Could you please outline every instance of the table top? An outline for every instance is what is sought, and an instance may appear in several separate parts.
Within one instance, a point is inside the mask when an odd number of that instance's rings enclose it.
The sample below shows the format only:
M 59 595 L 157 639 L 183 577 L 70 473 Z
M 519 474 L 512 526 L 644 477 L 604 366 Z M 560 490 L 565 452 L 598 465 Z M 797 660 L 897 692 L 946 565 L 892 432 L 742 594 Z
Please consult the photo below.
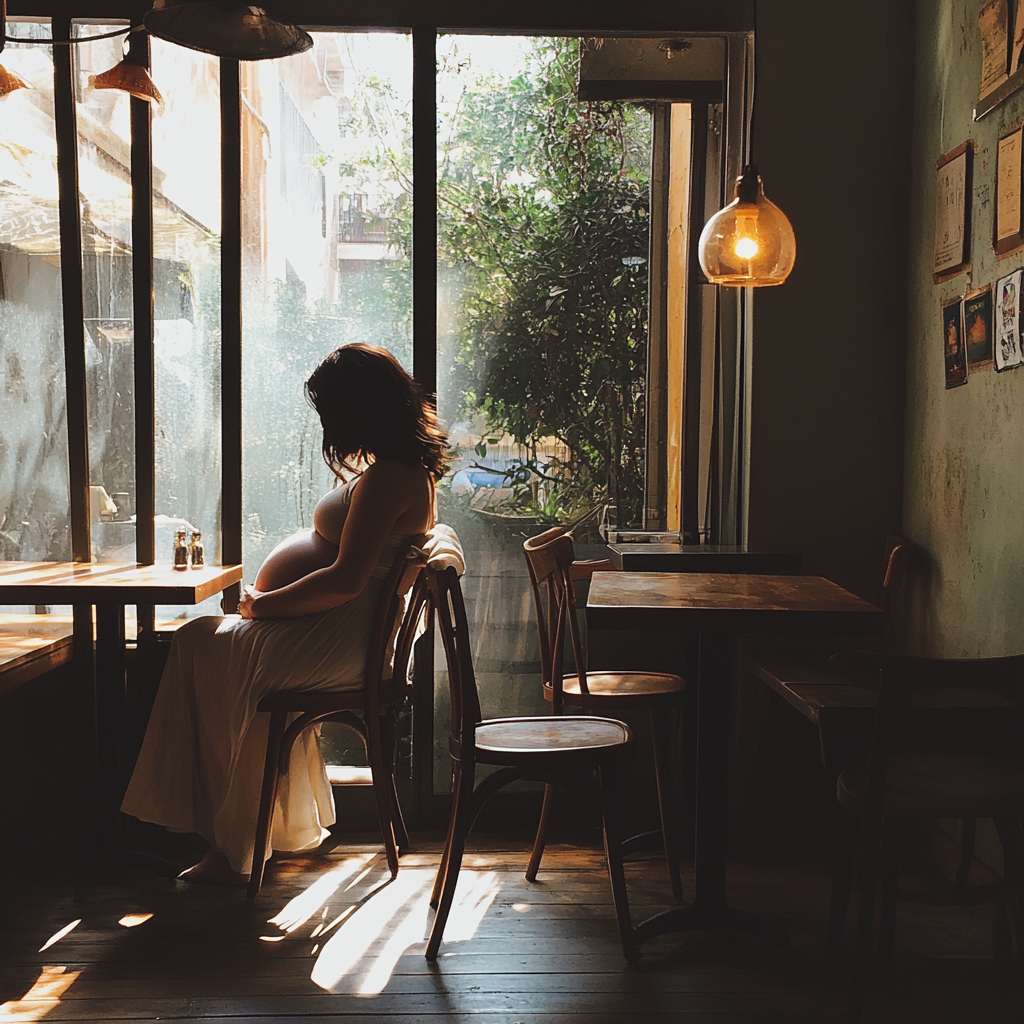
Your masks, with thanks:
M 683 544 L 679 540 L 659 540 L 637 543 L 621 542 L 609 543 L 612 563 L 617 570 L 655 572 L 714 572 L 756 574 L 799 574 L 802 567 L 802 559 L 798 553 L 757 550 L 737 545 Z
M 785 633 L 844 632 L 878 634 L 884 629 L 883 611 L 824 578 L 811 576 L 705 573 L 596 572 L 592 578 L 587 606 L 588 627 L 598 629 L 670 630 L 701 632 L 754 633 L 758 632 Z
M 105 562 L 78 563 L 68 562 L 0 562 L 0 604 L 194 604 L 199 603 L 242 579 L 242 565 L 208 566 L 201 569 L 175 570 L 169 565 L 148 566 Z

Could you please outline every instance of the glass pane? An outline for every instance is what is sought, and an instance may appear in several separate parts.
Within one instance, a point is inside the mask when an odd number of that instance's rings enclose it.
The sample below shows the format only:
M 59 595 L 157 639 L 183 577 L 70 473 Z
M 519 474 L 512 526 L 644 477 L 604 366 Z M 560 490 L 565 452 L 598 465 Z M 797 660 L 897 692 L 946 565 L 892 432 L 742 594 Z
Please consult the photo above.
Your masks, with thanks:
M 164 98 L 163 110 L 152 121 L 154 192 L 154 297 L 156 509 L 156 563 L 172 562 L 174 533 L 178 527 L 201 530 L 207 563 L 220 563 L 221 432 L 220 257 L 221 205 L 219 59 L 155 39 L 151 41 L 152 76 Z M 198 606 L 176 610 L 187 615 L 220 613 L 219 595 Z M 169 616 L 174 609 L 160 608 L 160 617 Z
M 53 116 L 53 59 L 49 46 L 8 43 L 2 55 L 3 66 L 32 86 L 6 95 L 0 125 L 0 322 L 0 468 L 0 560 L 68 560 L 71 556 L 68 450 L 55 139 Z M 49 633 L 59 623 L 69 630 L 72 616 L 70 606 L 5 606 L 2 610 L 9 627 L 25 634 Z M 50 38 L 50 22 L 19 19 L 7 21 L 7 35 L 23 38 Z
M 647 321 L 648 195 L 651 117 L 638 107 L 622 103 L 579 103 L 574 98 L 579 46 L 575 39 L 444 36 L 438 39 L 439 411 L 456 447 L 456 459 L 442 501 L 443 517 L 457 529 L 467 549 L 468 574 L 464 581 L 484 713 L 490 715 L 545 713 L 522 540 L 555 524 L 586 520 L 575 532 L 578 540 L 597 539 L 593 524 L 612 505 L 620 521 L 639 522 L 643 495 L 644 403 Z M 447 758 L 437 757 L 435 788 L 447 784 Z M 448 715 L 438 706 L 438 726 Z
M 2 55 L 3 65 L 33 86 L 10 93 L 2 101 L 3 115 L 0 121 L 0 313 L 0 520 L 0 560 L 66 560 L 71 557 L 67 434 L 55 138 L 53 116 L 53 64 L 51 47 L 8 43 Z M 27 38 L 49 38 L 49 22 L 9 20 L 7 34 Z
M 275 544 L 298 530 L 311 528 L 314 505 L 335 481 L 321 458 L 321 434 L 317 417 L 304 400 L 303 381 L 324 355 L 346 342 L 361 341 L 385 346 L 411 368 L 411 39 L 404 34 L 313 33 L 314 49 L 288 59 L 241 63 L 243 178 L 243 446 L 244 562 L 249 583 Z
M 134 375 L 131 242 L 130 131 L 129 95 L 121 90 L 91 88 L 89 79 L 116 65 L 122 57 L 122 38 L 78 44 L 73 49 L 77 111 L 87 385 L 92 556 L 96 560 L 135 562 L 135 529 L 132 517 L 135 511 Z M 98 35 L 111 30 L 111 24 L 75 23 L 75 36 Z

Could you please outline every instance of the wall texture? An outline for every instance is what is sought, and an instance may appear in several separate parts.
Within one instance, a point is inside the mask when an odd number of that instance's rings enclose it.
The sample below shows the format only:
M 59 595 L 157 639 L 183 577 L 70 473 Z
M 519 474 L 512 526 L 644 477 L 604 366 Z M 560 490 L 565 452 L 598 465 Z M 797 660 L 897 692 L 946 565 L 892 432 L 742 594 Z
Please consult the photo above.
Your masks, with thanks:
M 972 119 L 980 82 L 980 41 L 977 23 L 979 0 L 922 0 L 917 7 L 917 63 L 914 119 L 906 418 L 904 532 L 923 547 L 919 573 L 915 573 L 909 621 L 911 648 L 919 653 L 948 657 L 995 656 L 1024 652 L 1024 618 L 1020 610 L 1024 589 L 1024 367 L 997 374 L 991 366 L 970 374 L 966 386 L 945 390 L 941 302 L 990 283 L 1024 265 L 1024 250 L 998 259 L 992 245 L 997 137 L 1024 116 L 1024 92 L 1019 92 L 976 124 Z M 966 272 L 945 283 L 934 285 L 931 272 L 934 234 L 935 160 L 968 139 L 975 142 L 971 263 Z
M 872 600 L 877 595 L 885 535 L 900 529 L 906 305 L 907 216 L 914 53 L 913 6 L 911 0 L 866 0 L 854 7 L 817 0 L 758 0 L 757 55 L 758 66 L 754 150 L 768 194 L 791 218 L 797 237 L 797 264 L 787 284 L 755 293 L 749 542 L 803 552 L 806 571 L 826 576 Z

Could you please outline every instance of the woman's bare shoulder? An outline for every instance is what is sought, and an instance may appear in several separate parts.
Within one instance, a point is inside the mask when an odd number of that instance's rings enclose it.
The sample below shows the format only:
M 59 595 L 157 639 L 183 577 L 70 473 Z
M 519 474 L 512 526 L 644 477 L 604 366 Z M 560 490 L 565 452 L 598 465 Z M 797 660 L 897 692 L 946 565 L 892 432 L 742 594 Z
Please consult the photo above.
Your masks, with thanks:
M 422 487 L 427 480 L 428 474 L 423 466 L 411 465 L 388 459 L 384 459 L 371 463 L 359 478 L 373 486 Z

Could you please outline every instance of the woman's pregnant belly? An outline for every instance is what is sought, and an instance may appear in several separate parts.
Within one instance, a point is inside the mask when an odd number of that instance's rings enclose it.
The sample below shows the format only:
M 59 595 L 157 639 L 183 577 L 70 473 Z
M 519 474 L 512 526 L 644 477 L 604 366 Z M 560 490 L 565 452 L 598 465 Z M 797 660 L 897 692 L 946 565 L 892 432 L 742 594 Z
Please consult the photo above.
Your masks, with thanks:
M 299 532 L 279 543 L 267 557 L 258 572 L 255 583 L 256 589 L 263 592 L 279 589 L 317 570 L 333 564 L 338 555 L 338 545 L 330 543 L 314 530 L 310 529 Z

